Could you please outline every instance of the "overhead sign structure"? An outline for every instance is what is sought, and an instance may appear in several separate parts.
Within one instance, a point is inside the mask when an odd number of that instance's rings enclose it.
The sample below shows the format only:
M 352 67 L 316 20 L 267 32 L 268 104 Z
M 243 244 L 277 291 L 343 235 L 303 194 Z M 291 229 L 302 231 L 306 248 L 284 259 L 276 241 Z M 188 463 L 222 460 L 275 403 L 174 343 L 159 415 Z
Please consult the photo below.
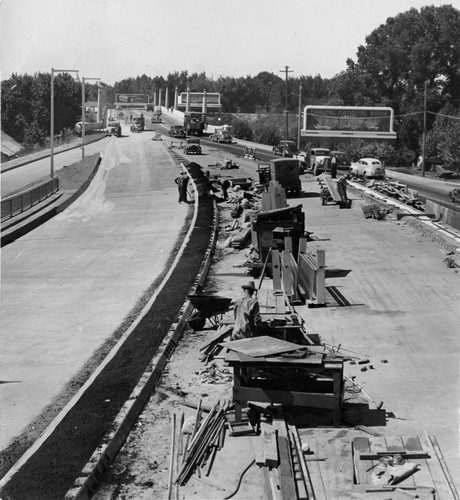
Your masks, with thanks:
M 190 100 L 190 106 L 193 108 L 199 108 L 201 109 L 203 104 L 204 92 L 189 92 Z M 220 93 L 206 93 L 206 103 L 208 108 L 221 108 Z M 185 108 L 187 104 L 187 92 L 182 92 L 178 97 L 178 107 Z
M 115 97 L 115 103 L 118 104 L 145 104 L 149 103 L 149 95 L 147 94 L 116 94 Z
M 354 139 L 365 139 L 375 141 L 384 141 L 391 142 L 396 140 L 396 134 L 393 130 L 394 114 L 393 109 L 389 107 L 358 107 L 336 106 L 306 106 L 304 109 L 304 126 L 301 132 L 301 137 L 310 141 L 344 141 Z

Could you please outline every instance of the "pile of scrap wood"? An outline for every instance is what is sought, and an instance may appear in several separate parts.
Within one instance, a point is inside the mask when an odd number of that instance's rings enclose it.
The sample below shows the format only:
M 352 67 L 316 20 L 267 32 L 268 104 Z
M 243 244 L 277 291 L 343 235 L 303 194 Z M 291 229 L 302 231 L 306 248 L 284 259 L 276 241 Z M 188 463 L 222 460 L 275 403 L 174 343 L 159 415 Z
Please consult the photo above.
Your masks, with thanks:
M 374 185 L 374 190 L 387 196 L 396 199 L 401 202 L 409 206 L 411 206 L 419 210 L 424 211 L 425 209 L 425 205 L 420 199 L 417 191 L 409 189 L 407 185 L 397 182 L 387 182 L 383 183 L 379 183 Z
M 261 422 L 260 427 L 261 431 L 259 436 L 253 438 L 257 465 L 263 469 L 265 484 L 266 497 L 275 500 L 304 500 L 316 498 L 314 493 L 310 475 L 297 428 L 293 425 L 287 424 L 284 419 L 273 418 L 272 424 Z
M 361 208 L 366 219 L 373 218 L 377 220 L 381 220 L 385 218 L 386 216 L 390 211 L 391 210 L 381 208 L 379 204 L 375 203 L 367 203 L 369 204 L 365 204 L 361 205 Z
M 212 360 L 222 351 L 223 347 L 220 343 L 221 343 L 228 337 L 229 337 L 233 329 L 233 325 L 222 325 L 217 331 L 211 340 L 203 347 L 199 350 L 204 353 L 202 354 L 201 361 L 205 362 L 206 364 Z
M 168 498 L 177 497 L 177 487 L 185 484 L 195 471 L 201 477 L 202 470 L 207 477 L 209 475 L 215 459 L 216 454 L 224 445 L 226 429 L 226 414 L 232 405 L 230 401 L 219 402 L 208 410 L 208 414 L 203 418 L 204 410 L 200 399 L 193 425 L 184 420 L 184 416 L 182 412 L 179 418 L 179 425 L 176 425 L 176 414 L 172 414 L 172 433 L 170 463 L 169 488 Z

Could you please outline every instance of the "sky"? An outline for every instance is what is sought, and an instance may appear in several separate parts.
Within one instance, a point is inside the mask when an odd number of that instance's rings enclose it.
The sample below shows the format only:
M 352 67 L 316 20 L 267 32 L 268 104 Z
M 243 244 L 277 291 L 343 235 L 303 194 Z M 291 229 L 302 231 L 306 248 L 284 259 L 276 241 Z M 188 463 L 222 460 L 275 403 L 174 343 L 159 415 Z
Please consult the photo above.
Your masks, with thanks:
M 80 77 L 97 78 L 110 85 L 123 79 L 143 75 L 164 77 L 177 71 L 205 72 L 208 77 L 216 79 L 220 76 L 255 76 L 263 70 L 285 77 L 284 68 L 289 65 L 290 76 L 321 76 L 327 79 L 345 70 L 348 57 L 355 60 L 358 47 L 365 44 L 365 38 L 388 19 L 408 10 L 429 5 L 439 6 L 449 4 L 460 9 L 460 0 L 442 1 L 428 0 L 157 0 L 0 0 L 1 38 L 0 70 L 2 81 L 15 73 L 51 72 L 51 68 L 79 70 Z

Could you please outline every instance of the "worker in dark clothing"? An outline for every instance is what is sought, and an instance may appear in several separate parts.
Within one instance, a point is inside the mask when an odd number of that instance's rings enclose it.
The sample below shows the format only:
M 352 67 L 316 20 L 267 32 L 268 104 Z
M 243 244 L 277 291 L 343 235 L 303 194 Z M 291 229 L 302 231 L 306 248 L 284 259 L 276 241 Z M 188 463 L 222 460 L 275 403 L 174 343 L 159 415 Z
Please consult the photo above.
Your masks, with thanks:
M 256 329 L 262 325 L 259 303 L 256 297 L 254 297 L 256 290 L 254 282 L 250 281 L 249 283 L 242 286 L 245 295 L 240 299 L 234 301 L 234 310 L 235 322 L 231 338 L 231 340 L 237 340 L 256 336 Z
M 228 198 L 228 190 L 230 186 L 230 181 L 227 179 L 226 179 L 221 182 L 221 183 L 223 195 L 224 200 L 227 200 Z
M 188 180 L 189 180 L 187 175 L 185 172 L 181 172 L 181 173 L 175 180 L 176 184 L 178 185 L 179 199 L 179 203 L 183 202 L 187 203 L 187 196 Z
M 337 177 L 337 159 L 335 155 L 333 154 L 331 158 L 331 178 L 334 179 Z
M 341 175 L 337 180 L 337 190 L 341 198 L 344 203 L 348 203 L 347 188 L 347 183 L 348 185 L 347 179 L 350 177 L 347 175 Z

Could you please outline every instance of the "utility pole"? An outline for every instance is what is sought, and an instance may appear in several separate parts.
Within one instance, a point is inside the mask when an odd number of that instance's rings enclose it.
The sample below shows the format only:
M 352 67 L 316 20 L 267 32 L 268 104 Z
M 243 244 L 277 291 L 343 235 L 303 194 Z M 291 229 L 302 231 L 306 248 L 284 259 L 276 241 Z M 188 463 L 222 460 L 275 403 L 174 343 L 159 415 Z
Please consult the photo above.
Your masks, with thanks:
M 422 177 L 425 177 L 426 152 L 426 145 L 427 123 L 427 83 L 425 80 L 424 89 L 424 112 L 423 131 L 422 154 L 422 172 L 421 170 Z
M 285 135 L 285 139 L 288 139 L 289 133 L 288 112 L 288 73 L 293 73 L 293 71 L 289 70 L 289 66 L 285 66 L 285 70 L 279 70 L 279 72 L 281 72 L 285 73 L 286 84 L 285 91 L 285 112 L 286 122 L 285 127 L 286 125 Z
M 301 110 L 302 90 L 302 85 L 303 84 L 299 83 L 299 92 L 298 111 L 298 126 L 297 145 L 297 150 L 300 151 L 301 131 Z

